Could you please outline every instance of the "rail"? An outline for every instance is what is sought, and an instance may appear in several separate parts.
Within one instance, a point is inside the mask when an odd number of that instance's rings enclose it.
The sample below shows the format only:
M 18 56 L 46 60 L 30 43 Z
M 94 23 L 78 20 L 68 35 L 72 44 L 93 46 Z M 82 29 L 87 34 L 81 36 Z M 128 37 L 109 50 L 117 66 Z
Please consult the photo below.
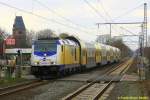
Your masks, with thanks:
M 97 77 L 96 79 L 89 83 L 88 83 L 81 87 L 79 89 L 63 98 L 62 100 L 70 100 L 75 98 L 79 99 L 83 98 L 86 99 L 84 98 L 88 99 L 87 98 L 89 99 L 90 97 L 90 100 L 97 100 L 107 89 L 113 82 L 114 80 L 114 78 L 113 78 L 109 81 L 105 83 L 106 82 L 101 83 L 97 83 Z M 123 68 L 118 75 L 120 75 L 125 72 L 131 63 L 132 61 L 132 59 L 129 60 L 118 65 L 118 66 L 113 68 L 107 72 L 106 73 L 106 74 L 102 76 L 104 77 L 105 75 L 109 75 L 113 72 L 121 67 L 123 67 Z M 98 88 L 97 87 L 97 93 L 95 94 L 92 93 L 92 89 L 96 87 L 99 86 L 102 88 Z M 83 95 L 87 94 L 86 97 Z M 96 91 L 93 90 L 93 93 L 94 91 L 95 93 Z M 92 94 L 93 94 L 92 96 L 89 95 Z M 85 93 L 86 92 L 88 93 Z
M 16 85 L 3 88 L 0 88 L 0 96 L 10 95 L 11 94 L 21 91 L 32 88 L 42 85 L 46 84 L 47 83 L 49 82 L 47 81 L 35 80 L 30 82 L 29 82 Z

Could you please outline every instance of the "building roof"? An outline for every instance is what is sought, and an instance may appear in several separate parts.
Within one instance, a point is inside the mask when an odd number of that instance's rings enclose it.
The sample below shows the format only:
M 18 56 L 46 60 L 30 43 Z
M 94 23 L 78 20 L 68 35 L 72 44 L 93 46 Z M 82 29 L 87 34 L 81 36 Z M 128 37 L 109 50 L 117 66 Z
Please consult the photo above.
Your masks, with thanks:
M 21 53 L 26 54 L 30 54 L 32 50 L 31 48 L 23 48 L 25 49 L 21 48 L 14 48 L 10 49 L 5 49 L 5 53 L 8 54 L 17 54 L 17 51 L 20 50 L 21 50 Z
M 21 30 L 25 30 L 25 27 L 22 16 L 16 16 L 13 26 L 13 28 L 20 29 Z

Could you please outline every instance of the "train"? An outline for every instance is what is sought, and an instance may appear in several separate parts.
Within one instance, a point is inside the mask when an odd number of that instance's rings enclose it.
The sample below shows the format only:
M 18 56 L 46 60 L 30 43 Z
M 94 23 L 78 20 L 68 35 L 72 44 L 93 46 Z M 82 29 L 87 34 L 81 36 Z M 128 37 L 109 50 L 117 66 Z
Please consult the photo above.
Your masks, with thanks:
M 74 36 L 69 36 L 63 39 L 58 37 L 52 38 L 44 38 L 38 39 L 33 41 L 32 45 L 31 62 L 31 72 L 35 77 L 43 79 L 44 78 L 49 78 L 55 76 L 68 75 L 66 74 L 83 71 L 88 69 L 93 68 L 97 66 L 99 67 L 107 64 L 111 64 L 120 61 L 120 57 L 121 53 L 119 49 L 118 48 L 107 45 L 94 42 L 88 43 L 89 42 L 85 42 L 78 38 Z

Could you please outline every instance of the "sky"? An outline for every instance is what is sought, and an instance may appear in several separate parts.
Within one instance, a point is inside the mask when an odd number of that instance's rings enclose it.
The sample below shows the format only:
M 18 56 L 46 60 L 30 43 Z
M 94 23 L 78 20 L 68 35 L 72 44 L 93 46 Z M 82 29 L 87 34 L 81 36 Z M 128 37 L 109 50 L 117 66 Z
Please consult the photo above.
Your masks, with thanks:
M 101 25 L 98 30 L 96 23 L 113 22 L 142 22 L 144 17 L 143 15 L 144 3 L 147 3 L 148 9 L 147 8 L 148 16 L 148 33 L 150 36 L 150 30 L 149 32 L 150 26 L 150 0 L 0 0 L 0 13 L 1 11 L 0 20 L 0 27 L 4 29 L 11 34 L 12 34 L 12 29 L 15 17 L 16 16 L 22 16 L 26 27 L 26 29 L 31 30 L 38 31 L 44 29 L 49 29 L 53 30 L 56 34 L 59 34 L 65 32 L 69 33 L 71 35 L 75 35 L 84 40 L 85 41 L 95 41 L 96 37 L 99 35 L 105 34 L 109 34 L 109 26 L 107 25 Z M 129 35 L 134 34 L 138 35 L 139 34 L 141 30 L 140 25 L 112 25 L 112 36 Z M 138 37 L 133 37 L 129 36 L 131 37 L 124 37 L 123 39 L 128 46 L 133 50 L 137 49 L 138 45 Z M 7 6 L 15 7 L 11 8 Z M 17 10 L 20 9 L 24 11 Z M 16 9 L 13 8 L 18 8 Z

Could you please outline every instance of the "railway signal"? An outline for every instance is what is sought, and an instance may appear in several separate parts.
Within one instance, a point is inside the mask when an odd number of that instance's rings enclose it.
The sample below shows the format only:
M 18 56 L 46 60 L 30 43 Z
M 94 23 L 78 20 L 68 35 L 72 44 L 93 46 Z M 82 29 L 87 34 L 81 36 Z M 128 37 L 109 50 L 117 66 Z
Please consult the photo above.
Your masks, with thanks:
M 17 71 L 17 77 L 20 78 L 21 76 L 21 72 L 22 60 L 22 50 L 17 50 L 17 55 L 18 53 L 17 59 L 17 63 L 18 65 L 16 69 Z

